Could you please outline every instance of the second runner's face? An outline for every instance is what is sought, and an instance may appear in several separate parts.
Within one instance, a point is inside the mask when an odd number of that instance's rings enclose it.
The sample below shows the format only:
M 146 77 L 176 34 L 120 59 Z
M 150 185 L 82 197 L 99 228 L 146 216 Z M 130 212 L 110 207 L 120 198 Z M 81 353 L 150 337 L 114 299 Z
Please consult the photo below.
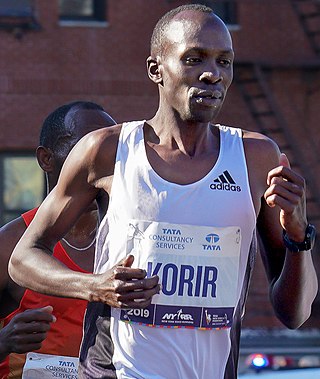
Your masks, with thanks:
M 163 50 L 161 59 L 163 86 L 162 91 L 164 101 L 177 113 L 183 121 L 192 121 L 202 123 L 206 123 L 214 120 L 221 108 L 228 88 L 232 82 L 233 74 L 233 62 L 234 56 L 230 34 L 223 23 L 213 15 L 193 11 L 191 16 L 186 19 L 176 17 L 169 25 L 166 34 L 167 38 Z

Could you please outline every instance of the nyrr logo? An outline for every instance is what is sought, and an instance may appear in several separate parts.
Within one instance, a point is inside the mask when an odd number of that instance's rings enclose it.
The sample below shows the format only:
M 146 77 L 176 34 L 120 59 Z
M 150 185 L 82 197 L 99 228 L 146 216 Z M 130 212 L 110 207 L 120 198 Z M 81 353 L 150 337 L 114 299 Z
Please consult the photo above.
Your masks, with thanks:
M 163 315 L 162 320 L 163 321 L 167 320 L 174 321 L 180 320 L 187 321 L 193 321 L 193 319 L 192 315 L 187 313 L 183 313 L 183 312 L 182 308 L 175 313 L 167 313 Z
M 212 184 L 210 184 L 210 189 L 215 190 L 226 191 L 239 192 L 241 191 L 241 187 L 238 185 L 236 185 L 236 183 L 230 174 L 226 169 L 219 177 L 214 180 Z
M 202 244 L 203 248 L 203 250 L 216 251 L 221 251 L 221 247 L 218 243 L 220 239 L 219 235 L 213 233 L 206 235 L 205 240 L 210 244 Z

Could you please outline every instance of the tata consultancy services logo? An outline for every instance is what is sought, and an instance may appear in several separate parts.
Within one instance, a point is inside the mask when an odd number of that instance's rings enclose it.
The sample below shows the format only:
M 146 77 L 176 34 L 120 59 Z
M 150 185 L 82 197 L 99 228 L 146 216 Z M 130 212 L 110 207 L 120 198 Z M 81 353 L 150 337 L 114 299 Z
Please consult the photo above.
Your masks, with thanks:
M 219 240 L 220 239 L 218 235 L 216 234 L 211 233 L 213 234 L 208 234 L 205 238 L 207 242 L 212 243 L 217 243 Z
M 203 244 L 202 243 L 203 249 L 204 250 L 215 251 L 219 250 L 220 252 L 221 248 L 221 247 L 218 243 L 220 239 L 219 235 L 214 233 L 209 233 L 211 234 L 206 235 L 205 240 L 209 243 Z

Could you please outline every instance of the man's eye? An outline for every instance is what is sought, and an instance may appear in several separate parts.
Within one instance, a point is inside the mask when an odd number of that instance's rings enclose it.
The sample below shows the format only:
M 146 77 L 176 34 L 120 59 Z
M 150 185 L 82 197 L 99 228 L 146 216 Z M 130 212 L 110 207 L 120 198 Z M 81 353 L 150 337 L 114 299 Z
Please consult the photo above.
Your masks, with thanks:
M 219 64 L 227 67 L 231 65 L 231 60 L 227 59 L 221 59 L 217 62 L 219 62 Z
M 201 60 L 199 57 L 190 57 L 186 58 L 186 63 L 190 63 L 190 64 L 194 63 L 198 63 L 202 61 Z

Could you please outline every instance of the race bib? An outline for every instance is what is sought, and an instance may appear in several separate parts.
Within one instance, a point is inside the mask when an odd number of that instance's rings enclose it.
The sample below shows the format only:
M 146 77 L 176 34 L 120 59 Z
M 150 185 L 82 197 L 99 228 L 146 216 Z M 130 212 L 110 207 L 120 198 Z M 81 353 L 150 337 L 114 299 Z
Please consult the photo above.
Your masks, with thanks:
M 43 354 L 31 352 L 27 353 L 26 362 L 23 369 L 22 379 L 44 379 L 55 378 L 74 379 L 78 379 L 78 369 L 79 359 L 75 357 L 60 356 Z
M 232 324 L 233 313 L 237 302 L 237 291 L 241 238 L 241 229 L 235 226 L 220 228 L 204 226 L 182 225 L 134 220 L 129 223 L 127 242 L 127 253 L 135 256 L 134 265 L 147 270 L 147 276 L 158 275 L 161 283 L 161 293 L 153 297 L 152 304 L 146 309 L 137 309 L 121 310 L 120 319 L 127 322 L 133 322 L 151 326 L 175 328 L 185 327 L 192 328 L 211 329 L 230 328 Z

